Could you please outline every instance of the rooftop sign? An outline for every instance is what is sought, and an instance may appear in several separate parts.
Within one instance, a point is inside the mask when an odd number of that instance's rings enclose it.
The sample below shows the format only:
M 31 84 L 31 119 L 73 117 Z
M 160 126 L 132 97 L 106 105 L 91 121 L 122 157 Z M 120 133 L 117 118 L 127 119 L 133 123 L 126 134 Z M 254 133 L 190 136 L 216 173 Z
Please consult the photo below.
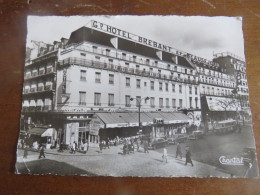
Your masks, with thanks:
M 176 49 L 157 42 L 128 32 L 114 27 L 94 20 L 91 20 L 91 27 L 113 35 L 122 37 L 123 38 L 128 39 L 132 41 L 136 42 L 161 50 L 177 55 L 182 56 L 184 56 L 190 59 L 192 59 L 200 63 L 202 63 L 201 62 L 205 64 L 218 66 L 218 64 L 212 61 L 202 58 L 195 56 L 186 52 L 181 51 Z
M 172 53 L 172 48 L 163 44 L 159 43 L 155 41 L 150 40 L 134 34 L 128 32 L 108 25 L 94 20 L 92 20 L 91 23 L 92 28 L 95 28 L 108 33 L 113 34 L 117 36 L 124 37 L 122 38 L 128 39 L 133 41 L 138 42 L 145 45 L 153 47 L 157 49 Z

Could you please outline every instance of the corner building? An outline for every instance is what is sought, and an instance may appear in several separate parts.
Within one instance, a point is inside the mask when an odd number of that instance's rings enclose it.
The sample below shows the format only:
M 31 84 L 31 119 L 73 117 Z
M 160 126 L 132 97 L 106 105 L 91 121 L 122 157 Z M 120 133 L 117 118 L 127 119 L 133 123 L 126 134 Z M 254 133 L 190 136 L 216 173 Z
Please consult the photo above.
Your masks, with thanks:
M 155 136 L 169 136 L 171 131 L 179 125 L 187 124 L 189 122 L 201 122 L 192 120 L 177 110 L 185 110 L 192 113 L 200 110 L 200 94 L 198 86 L 198 79 L 196 69 L 185 57 L 170 53 L 120 37 L 86 27 L 82 27 L 72 33 L 65 46 L 61 45 L 57 51 L 56 56 L 57 62 L 55 68 L 54 86 L 52 108 L 48 113 L 49 118 L 48 122 L 58 130 L 58 141 L 63 143 L 70 144 L 74 141 L 79 142 L 88 139 L 90 143 L 97 145 L 101 135 L 101 139 L 108 137 L 137 135 L 138 129 L 138 111 L 140 101 L 141 117 L 140 122 L 145 133 L 149 133 Z M 100 131 L 93 130 L 93 122 L 97 120 L 101 122 Z M 156 125 L 152 121 L 159 119 L 164 119 L 164 124 Z M 35 122 L 46 123 L 41 117 L 33 117 Z M 130 117 L 131 114 L 132 121 L 128 121 Z

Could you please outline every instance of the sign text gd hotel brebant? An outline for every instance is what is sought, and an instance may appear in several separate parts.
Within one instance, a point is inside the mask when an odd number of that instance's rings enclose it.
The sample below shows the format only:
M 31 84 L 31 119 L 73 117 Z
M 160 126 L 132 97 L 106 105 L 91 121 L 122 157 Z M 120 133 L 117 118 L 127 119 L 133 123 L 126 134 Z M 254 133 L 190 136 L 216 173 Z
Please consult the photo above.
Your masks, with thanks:
M 219 65 L 215 63 L 206 59 L 198 57 L 188 53 L 180 51 L 168 46 L 159 43 L 155 41 L 150 40 L 142 37 L 114 27 L 108 25 L 94 20 L 91 20 L 91 25 L 92 27 L 108 33 L 116 35 L 142 44 L 153 47 L 157 49 L 161 50 L 178 55 L 183 56 L 185 55 L 188 58 L 196 61 L 199 62 L 205 63 L 205 64 L 218 66 Z

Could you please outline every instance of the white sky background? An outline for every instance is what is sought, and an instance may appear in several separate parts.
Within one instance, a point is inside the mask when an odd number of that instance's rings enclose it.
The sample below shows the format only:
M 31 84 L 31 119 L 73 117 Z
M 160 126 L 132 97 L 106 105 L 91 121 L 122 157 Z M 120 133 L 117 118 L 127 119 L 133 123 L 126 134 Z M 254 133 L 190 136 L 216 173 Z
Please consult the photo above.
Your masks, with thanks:
M 192 54 L 201 57 L 208 59 L 213 59 L 213 52 L 216 53 L 224 52 L 228 51 L 241 57 L 244 58 L 244 44 L 242 28 L 242 17 L 214 17 L 192 16 L 72 16 L 68 17 L 64 16 L 28 16 L 27 27 L 27 46 L 30 46 L 31 40 L 42 41 L 48 43 L 53 43 L 54 40 L 60 41 L 61 37 L 69 38 L 72 31 L 74 31 L 83 26 L 93 19 L 112 26 L 166 45 Z

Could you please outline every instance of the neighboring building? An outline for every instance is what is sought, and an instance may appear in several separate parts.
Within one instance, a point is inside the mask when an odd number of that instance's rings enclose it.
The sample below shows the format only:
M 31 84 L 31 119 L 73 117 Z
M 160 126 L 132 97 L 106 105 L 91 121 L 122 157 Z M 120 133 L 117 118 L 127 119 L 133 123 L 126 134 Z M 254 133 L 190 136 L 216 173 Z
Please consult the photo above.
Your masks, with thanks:
M 250 113 L 249 102 L 249 93 L 247 80 L 246 71 L 246 65 L 245 60 L 229 52 L 224 52 L 222 53 L 214 54 L 214 58 L 213 61 L 219 63 L 219 64 L 221 68 L 225 68 L 228 74 L 233 75 L 236 79 L 236 89 L 234 93 L 239 101 L 240 103 L 240 108 L 243 112 L 245 116 L 244 117 L 251 115 Z
M 228 112 L 228 116 L 235 118 L 236 114 L 236 109 L 235 111 L 231 105 L 231 107 L 227 106 L 227 111 L 225 105 L 231 103 L 235 103 L 233 100 L 233 92 L 236 87 L 236 80 L 234 75 L 228 74 L 226 69 L 220 66 L 218 63 L 211 61 L 201 59 L 188 54 L 187 57 L 194 65 L 196 67 L 199 79 L 199 86 L 201 105 L 201 110 L 202 120 L 204 124 L 208 123 L 207 121 L 211 122 L 215 121 L 224 120 L 225 118 L 225 113 L 223 112 Z M 219 109 L 220 106 L 223 109 Z

